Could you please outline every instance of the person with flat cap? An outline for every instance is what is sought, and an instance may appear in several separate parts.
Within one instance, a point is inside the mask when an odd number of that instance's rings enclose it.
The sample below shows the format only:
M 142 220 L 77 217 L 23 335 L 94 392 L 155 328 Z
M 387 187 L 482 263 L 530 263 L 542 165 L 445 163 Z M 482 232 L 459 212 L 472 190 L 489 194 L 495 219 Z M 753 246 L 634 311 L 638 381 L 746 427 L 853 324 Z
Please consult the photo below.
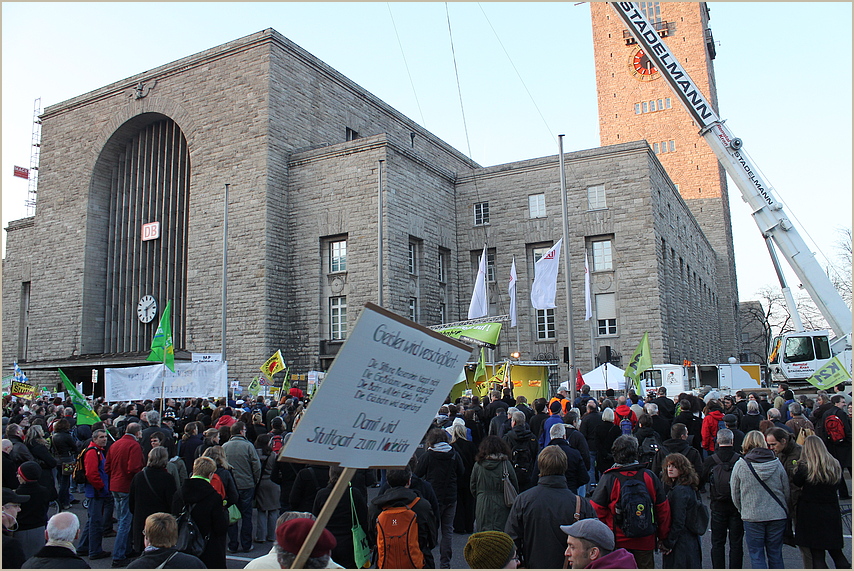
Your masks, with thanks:
M 2 490 L 2 531 L 3 535 L 2 550 L 2 569 L 20 569 L 26 560 L 20 540 L 12 535 L 13 531 L 17 530 L 18 525 L 17 516 L 21 509 L 21 505 L 29 500 L 30 496 L 18 494 L 13 490 L 5 487 Z
M 276 529 L 277 547 L 277 558 L 280 568 L 287 569 L 291 568 L 295 559 L 313 526 L 316 521 L 306 518 L 297 518 L 285 522 Z M 331 555 L 332 550 L 336 547 L 337 541 L 331 532 L 324 528 L 302 568 L 307 569 L 320 569 L 327 568 Z
M 516 569 L 519 565 L 519 559 L 516 554 L 516 545 L 512 538 L 506 533 L 499 531 L 486 531 L 474 533 L 470 536 L 464 548 L 464 557 L 470 568 L 475 569 L 501 569 L 505 568 Z
M 615 549 L 615 543 L 614 532 L 604 523 L 598 519 L 581 519 L 572 525 L 563 525 L 559 527 L 567 536 L 567 547 L 565 554 L 567 561 L 565 568 L 580 569 L 636 569 L 637 565 L 633 555 L 624 548 Z

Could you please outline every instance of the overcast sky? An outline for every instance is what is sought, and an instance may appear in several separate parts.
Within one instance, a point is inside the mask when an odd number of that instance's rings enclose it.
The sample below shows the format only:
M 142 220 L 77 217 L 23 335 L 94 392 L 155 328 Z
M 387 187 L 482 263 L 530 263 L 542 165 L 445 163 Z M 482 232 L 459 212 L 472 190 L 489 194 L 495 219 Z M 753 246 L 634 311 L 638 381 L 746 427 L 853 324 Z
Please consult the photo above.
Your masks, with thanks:
M 273 28 L 485 166 L 557 154 L 556 135 L 564 134 L 566 152 L 599 146 L 596 98 L 589 6 L 559 3 L 68 3 L 2 3 L 2 225 L 26 216 L 27 180 L 13 177 L 13 166 L 29 166 L 34 99 L 40 97 L 42 109 L 113 82 L 258 31 Z M 710 2 L 711 26 L 717 46 L 715 65 L 720 113 L 781 201 L 821 263 L 836 259 L 839 229 L 852 226 L 851 3 L 784 3 Z M 754 299 L 761 286 L 777 286 L 765 245 L 734 183 L 729 186 L 740 299 Z M 788 271 L 793 288 L 798 281 Z

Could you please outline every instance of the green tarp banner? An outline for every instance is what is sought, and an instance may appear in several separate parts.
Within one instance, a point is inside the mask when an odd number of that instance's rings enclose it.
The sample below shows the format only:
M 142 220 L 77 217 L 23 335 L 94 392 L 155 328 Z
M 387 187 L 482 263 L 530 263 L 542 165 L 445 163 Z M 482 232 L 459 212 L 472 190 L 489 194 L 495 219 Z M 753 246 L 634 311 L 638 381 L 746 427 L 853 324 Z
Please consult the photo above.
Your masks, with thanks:
M 826 390 L 840 383 L 850 381 L 851 375 L 846 369 L 838 357 L 834 357 L 807 379 L 809 383 L 821 390 Z
M 447 336 L 478 347 L 484 347 L 494 349 L 497 344 L 502 325 L 501 323 L 480 323 L 480 324 L 451 327 L 436 330 L 437 332 Z

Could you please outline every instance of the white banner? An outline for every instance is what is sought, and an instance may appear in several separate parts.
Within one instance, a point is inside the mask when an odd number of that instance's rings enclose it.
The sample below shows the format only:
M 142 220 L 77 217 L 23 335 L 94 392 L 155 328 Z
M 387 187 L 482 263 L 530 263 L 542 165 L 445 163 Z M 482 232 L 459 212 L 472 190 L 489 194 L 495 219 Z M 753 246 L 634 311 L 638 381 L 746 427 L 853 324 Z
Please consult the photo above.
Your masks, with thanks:
M 560 251 L 562 240 L 561 238 L 542 258 L 535 263 L 535 278 L 531 290 L 531 302 L 533 307 L 540 310 L 556 308 L 555 302 L 556 290 L 556 283 L 558 274 L 559 266 Z
M 303 462 L 338 463 L 343 467 L 365 468 L 406 466 L 439 408 L 463 369 L 471 347 L 425 328 L 372 304 L 367 304 L 340 350 L 315 396 L 279 457 L 297 459 Z
M 174 373 L 161 364 L 126 368 L 105 368 L 105 400 L 110 402 L 134 400 L 155 399 L 161 397 L 161 383 L 164 382 L 165 398 L 176 398 L 219 397 L 227 395 L 227 363 L 220 362 L 210 363 L 182 363 L 176 362 Z
M 222 353 L 197 353 L 193 352 L 191 355 L 191 361 L 195 363 L 196 362 L 222 362 Z

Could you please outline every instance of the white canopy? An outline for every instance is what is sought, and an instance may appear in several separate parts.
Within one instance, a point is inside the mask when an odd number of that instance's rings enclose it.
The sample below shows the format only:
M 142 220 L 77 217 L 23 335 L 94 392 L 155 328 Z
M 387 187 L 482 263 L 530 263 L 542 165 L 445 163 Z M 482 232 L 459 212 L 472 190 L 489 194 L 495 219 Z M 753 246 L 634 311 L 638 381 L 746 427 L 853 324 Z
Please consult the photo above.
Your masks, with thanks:
M 622 391 L 625 387 L 624 371 L 610 363 L 606 363 L 582 376 L 584 383 L 588 385 L 591 390 L 605 390 L 609 388 Z M 567 380 L 561 384 L 559 388 L 569 389 Z

